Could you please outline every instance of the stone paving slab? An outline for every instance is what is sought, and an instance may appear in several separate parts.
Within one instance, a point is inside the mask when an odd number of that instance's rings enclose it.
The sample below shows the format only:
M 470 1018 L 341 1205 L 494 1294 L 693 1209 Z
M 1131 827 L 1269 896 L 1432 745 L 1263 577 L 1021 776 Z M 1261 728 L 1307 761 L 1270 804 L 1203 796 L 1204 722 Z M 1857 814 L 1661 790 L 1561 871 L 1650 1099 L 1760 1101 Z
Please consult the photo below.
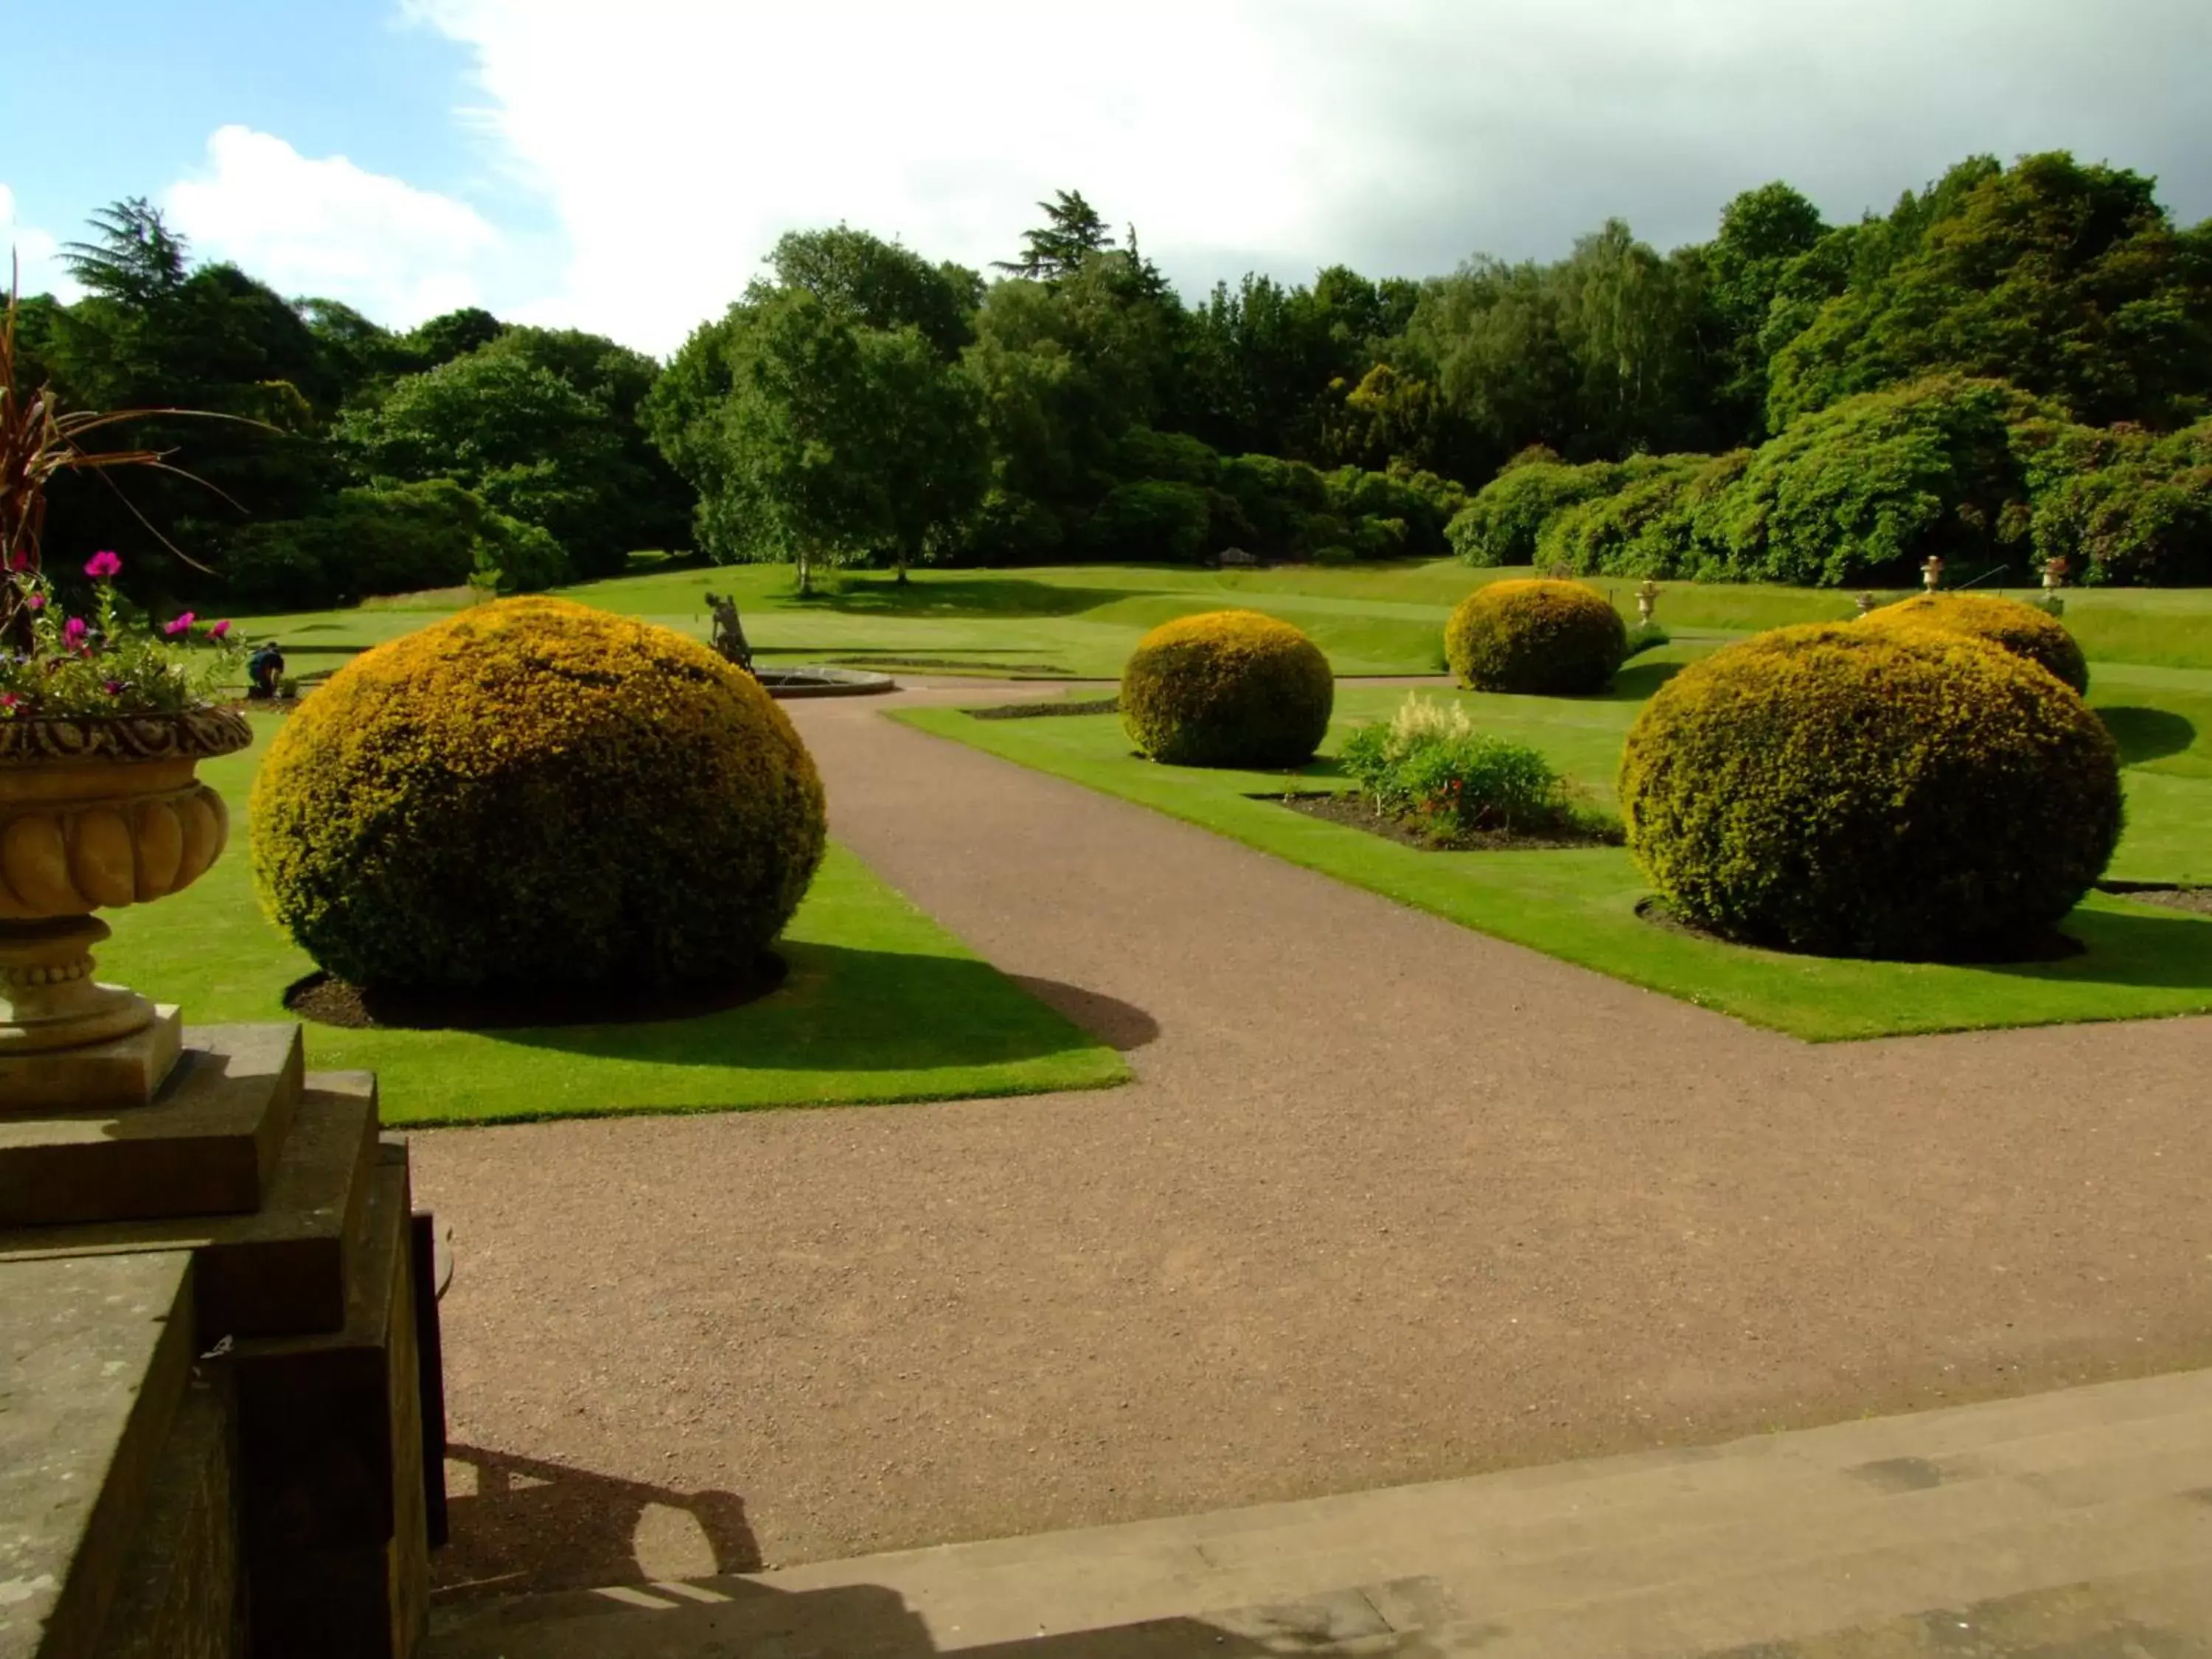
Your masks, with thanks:
M 901 1553 L 774 1571 L 457 1605 L 439 1615 L 428 1659 L 704 1659 L 720 1655 L 1091 1655 L 1335 1653 L 1523 1659 L 1650 1659 L 1725 1653 L 1732 1659 L 2185 1659 L 2212 1652 L 2212 1372 L 2196 1372 L 1741 1440 L 1692 1453 L 1648 1455 L 1137 1523 Z

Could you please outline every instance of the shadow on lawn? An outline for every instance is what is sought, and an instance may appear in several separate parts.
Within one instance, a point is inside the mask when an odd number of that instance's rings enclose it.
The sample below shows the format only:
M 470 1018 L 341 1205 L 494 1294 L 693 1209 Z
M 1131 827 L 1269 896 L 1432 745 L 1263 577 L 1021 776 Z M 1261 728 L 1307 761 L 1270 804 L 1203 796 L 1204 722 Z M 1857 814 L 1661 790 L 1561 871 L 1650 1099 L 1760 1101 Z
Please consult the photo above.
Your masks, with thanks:
M 1591 700 L 1620 702 L 1642 702 L 1688 665 L 1678 662 L 1632 662 L 1619 671 L 1611 687 Z
M 1043 1059 L 1090 1048 L 1093 1040 L 1060 1012 L 1043 1006 L 988 963 L 974 958 L 868 950 L 809 942 L 786 942 L 776 948 L 789 967 L 781 988 L 750 1004 L 686 1018 L 634 1023 L 501 1029 L 483 1033 L 495 1041 L 600 1059 L 671 1065 L 825 1072 L 891 1072 L 993 1065 Z M 1149 1018 L 1115 1003 L 1121 1031 L 1136 1029 L 1127 1017 Z M 1076 1000 L 1093 994 L 1057 987 Z
M 1050 617 L 1074 616 L 1126 599 L 1146 596 L 1139 591 L 1046 583 L 1028 579 L 955 578 L 915 581 L 902 587 L 888 577 L 873 580 L 848 580 L 840 592 L 787 601 L 795 609 L 820 609 L 876 616 L 1006 617 Z
M 2198 731 L 2193 721 L 2178 714 L 2157 708 L 2126 706 L 2101 708 L 2096 711 L 2116 741 L 2123 765 L 2135 765 L 2185 752 L 2195 744 Z
M 1979 969 L 2019 978 L 2164 988 L 2202 988 L 2212 1002 L 2212 921 L 2172 910 L 2158 911 L 2147 907 L 2126 910 L 2079 908 L 2061 924 L 2060 931 L 2087 947 L 2081 954 L 2054 961 L 1976 965 Z

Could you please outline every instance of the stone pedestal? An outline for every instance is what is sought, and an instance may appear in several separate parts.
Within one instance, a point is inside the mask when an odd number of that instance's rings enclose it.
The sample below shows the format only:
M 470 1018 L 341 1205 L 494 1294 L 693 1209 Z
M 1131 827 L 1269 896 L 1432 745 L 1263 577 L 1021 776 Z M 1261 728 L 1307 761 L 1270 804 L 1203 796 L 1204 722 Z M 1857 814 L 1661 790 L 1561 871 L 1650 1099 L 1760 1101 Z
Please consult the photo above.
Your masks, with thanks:
M 406 1147 L 380 1139 L 374 1077 L 306 1073 L 299 1030 L 283 1026 L 191 1030 L 170 1079 L 147 1106 L 0 1115 L 0 1583 L 38 1584 L 27 1600 L 0 1607 L 0 1659 L 410 1659 L 426 1622 L 428 1522 L 442 1474 L 443 1411 L 423 1354 L 435 1352 L 435 1299 L 421 1296 L 429 1229 L 413 1226 Z

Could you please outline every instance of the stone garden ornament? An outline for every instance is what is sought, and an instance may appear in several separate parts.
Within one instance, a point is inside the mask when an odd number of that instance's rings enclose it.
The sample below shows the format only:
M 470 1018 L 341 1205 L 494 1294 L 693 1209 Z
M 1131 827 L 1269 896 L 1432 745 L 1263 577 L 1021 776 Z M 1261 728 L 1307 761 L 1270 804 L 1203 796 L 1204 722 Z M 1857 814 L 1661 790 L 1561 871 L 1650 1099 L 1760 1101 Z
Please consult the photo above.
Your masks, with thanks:
M 204 624 L 189 611 L 160 624 L 133 610 L 115 586 L 124 562 L 112 550 L 52 570 L 42 557 L 46 484 L 61 471 L 164 464 L 161 451 L 87 449 L 85 435 L 149 411 L 61 411 L 47 388 L 29 392 L 18 384 L 14 295 L 0 325 L 0 1109 L 74 1104 L 85 1097 L 151 1097 L 180 1051 L 182 1027 L 176 1011 L 94 978 L 94 950 L 110 933 L 96 912 L 164 898 L 193 884 L 223 851 L 228 827 L 222 797 L 196 777 L 199 762 L 247 748 L 252 735 L 245 720 L 215 701 L 238 666 L 228 622 Z

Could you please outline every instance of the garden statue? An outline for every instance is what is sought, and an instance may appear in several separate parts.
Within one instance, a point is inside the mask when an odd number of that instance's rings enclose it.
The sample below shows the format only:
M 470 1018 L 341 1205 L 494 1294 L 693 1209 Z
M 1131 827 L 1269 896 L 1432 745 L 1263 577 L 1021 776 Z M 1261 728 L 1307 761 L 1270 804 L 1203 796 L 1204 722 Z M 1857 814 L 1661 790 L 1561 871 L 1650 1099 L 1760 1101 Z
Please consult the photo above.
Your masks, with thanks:
M 752 653 L 732 598 L 708 592 L 703 597 L 713 619 L 712 647 L 726 660 L 750 673 L 753 672 Z
M 1652 624 L 1656 601 L 1662 591 L 1655 580 L 1647 579 L 1636 592 L 1640 623 L 1647 627 Z
M 1940 555 L 1931 554 L 1921 568 L 1924 587 L 1930 594 L 1940 589 L 1944 562 Z
M 1863 617 L 1869 614 L 1877 608 L 1878 602 L 1875 594 L 1870 592 L 1862 592 L 1856 598 L 1856 603 L 1858 613 Z

